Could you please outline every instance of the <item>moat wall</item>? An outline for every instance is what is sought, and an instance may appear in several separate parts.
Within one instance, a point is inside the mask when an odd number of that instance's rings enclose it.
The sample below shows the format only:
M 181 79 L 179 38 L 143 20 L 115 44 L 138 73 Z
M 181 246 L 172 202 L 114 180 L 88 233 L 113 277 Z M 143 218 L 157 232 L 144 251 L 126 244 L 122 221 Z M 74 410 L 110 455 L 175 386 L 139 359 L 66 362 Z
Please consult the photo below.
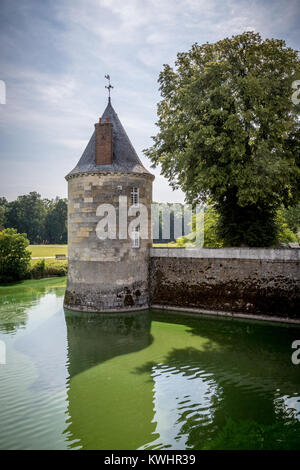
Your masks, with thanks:
M 180 309 L 191 309 L 248 314 L 253 315 L 291 318 L 300 320 L 300 253 L 300 249 L 220 248 L 150 248 L 150 301 L 152 306 Z

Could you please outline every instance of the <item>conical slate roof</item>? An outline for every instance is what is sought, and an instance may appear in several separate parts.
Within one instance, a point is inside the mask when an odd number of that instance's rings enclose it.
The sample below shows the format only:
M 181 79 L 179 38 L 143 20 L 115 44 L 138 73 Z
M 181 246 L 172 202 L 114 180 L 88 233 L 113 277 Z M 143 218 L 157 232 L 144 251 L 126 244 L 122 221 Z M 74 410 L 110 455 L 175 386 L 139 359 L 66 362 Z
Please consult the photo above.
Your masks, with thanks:
M 82 173 L 92 173 L 115 172 L 129 173 L 150 174 L 143 166 L 123 127 L 118 117 L 109 100 L 108 104 L 102 116 L 102 120 L 106 120 L 108 117 L 113 126 L 113 157 L 112 164 L 104 165 L 96 165 L 95 160 L 95 130 L 87 146 L 75 168 L 65 177 L 67 179 L 72 176 Z

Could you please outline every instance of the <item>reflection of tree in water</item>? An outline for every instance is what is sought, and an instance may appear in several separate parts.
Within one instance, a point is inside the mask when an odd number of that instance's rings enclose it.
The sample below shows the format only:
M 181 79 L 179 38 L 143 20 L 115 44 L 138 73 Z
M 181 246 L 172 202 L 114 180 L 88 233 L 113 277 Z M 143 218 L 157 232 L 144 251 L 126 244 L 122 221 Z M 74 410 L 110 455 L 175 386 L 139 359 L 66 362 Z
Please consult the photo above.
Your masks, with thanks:
M 300 423 L 296 420 L 290 420 L 287 425 L 284 416 L 271 424 L 263 424 L 259 421 L 249 420 L 234 421 L 228 417 L 225 424 L 212 440 L 206 443 L 203 449 L 215 450 L 299 450 L 300 443 L 299 441 Z
M 300 448 L 300 413 L 288 407 L 282 396 L 298 396 L 294 398 L 299 400 L 300 380 L 299 369 L 291 363 L 291 343 L 300 332 L 298 328 L 272 327 L 271 325 L 214 319 L 184 320 L 155 314 L 155 320 L 178 322 L 189 327 L 189 333 L 194 336 L 204 337 L 210 340 L 201 350 L 189 347 L 171 350 L 164 359 L 163 364 L 157 364 L 151 361 L 136 369 L 136 373 L 149 373 L 157 381 L 156 392 L 159 396 L 160 381 L 159 376 L 167 376 L 170 384 L 178 382 L 179 375 L 191 384 L 197 379 L 200 389 L 206 384 L 202 401 L 197 403 L 200 394 L 192 392 L 176 403 L 178 416 L 176 421 L 180 426 L 176 440 L 186 435 L 186 446 L 194 449 L 209 448 L 265 448 Z M 209 396 L 209 413 L 206 407 L 205 396 Z M 221 344 L 221 348 L 213 347 L 214 343 Z M 213 383 L 209 382 L 212 377 Z
M 65 288 L 60 281 L 61 287 L 59 284 L 51 286 L 44 284 L 39 281 L 34 281 L 31 283 L 17 283 L 9 286 L 1 287 L 0 296 L 0 333 L 15 334 L 20 329 L 25 328 L 27 321 L 27 313 L 30 308 L 38 304 L 39 300 L 48 293 L 55 289 L 57 296 L 63 296 Z

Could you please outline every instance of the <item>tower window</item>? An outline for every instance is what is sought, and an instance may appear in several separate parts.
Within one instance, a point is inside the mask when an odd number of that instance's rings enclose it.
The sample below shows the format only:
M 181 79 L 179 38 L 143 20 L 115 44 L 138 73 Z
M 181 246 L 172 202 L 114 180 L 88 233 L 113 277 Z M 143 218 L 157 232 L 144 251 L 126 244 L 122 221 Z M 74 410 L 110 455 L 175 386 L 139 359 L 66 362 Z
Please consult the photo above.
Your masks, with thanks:
M 132 230 L 132 247 L 135 248 L 139 248 L 140 246 L 140 240 L 139 227 L 134 227 Z
M 132 188 L 131 191 L 131 205 L 137 206 L 139 203 L 139 188 Z

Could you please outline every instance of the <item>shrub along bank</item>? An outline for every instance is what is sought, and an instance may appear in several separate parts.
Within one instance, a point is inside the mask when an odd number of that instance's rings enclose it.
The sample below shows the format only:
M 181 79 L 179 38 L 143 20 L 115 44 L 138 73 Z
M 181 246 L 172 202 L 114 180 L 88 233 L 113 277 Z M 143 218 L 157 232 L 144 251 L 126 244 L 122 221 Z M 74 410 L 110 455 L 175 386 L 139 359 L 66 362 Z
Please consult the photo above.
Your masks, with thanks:
M 31 265 L 29 269 L 27 274 L 29 278 L 35 279 L 39 279 L 48 277 L 61 276 L 66 276 L 67 274 L 68 265 L 67 261 L 53 261 L 42 259 L 40 260 L 32 260 Z

